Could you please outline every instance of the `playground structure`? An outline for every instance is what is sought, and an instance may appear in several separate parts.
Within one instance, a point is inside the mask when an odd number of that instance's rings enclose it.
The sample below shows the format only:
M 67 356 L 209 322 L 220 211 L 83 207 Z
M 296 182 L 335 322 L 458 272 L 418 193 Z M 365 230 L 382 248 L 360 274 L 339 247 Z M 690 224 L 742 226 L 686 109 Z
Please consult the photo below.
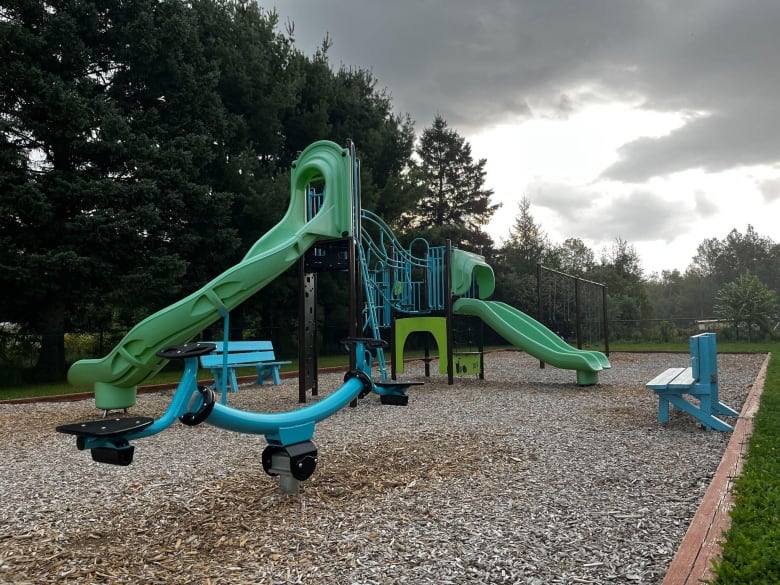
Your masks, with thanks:
M 89 449 L 95 461 L 124 465 L 132 463 L 134 448 L 131 442 L 160 432 L 178 420 L 187 425 L 208 424 L 236 432 L 264 435 L 268 443 L 261 460 L 268 475 L 280 476 L 283 491 L 293 491 L 314 472 L 318 453 L 312 441 L 316 423 L 372 392 L 385 404 L 406 405 L 408 387 L 419 382 L 396 381 L 396 373 L 403 373 L 403 348 L 408 335 L 419 330 L 432 334 L 439 348 L 439 368 L 452 384 L 453 364 L 452 321 L 456 315 L 476 316 L 516 346 L 554 366 L 576 371 L 578 385 L 597 384 L 598 372 L 610 366 L 602 353 L 574 349 L 537 321 L 506 304 L 486 300 L 495 288 L 493 272 L 480 255 L 446 246 L 433 247 L 421 239 L 404 249 L 388 226 L 376 215 L 361 208 L 359 163 L 352 143 L 343 148 L 332 142 L 322 140 L 307 147 L 293 164 L 289 207 L 281 221 L 254 244 L 241 261 L 192 294 L 138 323 L 105 358 L 77 361 L 68 373 L 70 383 L 94 385 L 96 407 L 107 412 L 134 406 L 138 385 L 156 374 L 170 359 L 184 360 L 184 374 L 167 410 L 160 418 L 136 417 L 97 420 L 59 426 L 58 431 L 75 435 L 78 449 Z M 347 271 L 350 279 L 348 337 L 342 342 L 350 351 L 350 365 L 342 386 L 314 404 L 283 413 L 258 413 L 237 409 L 217 400 L 213 389 L 197 385 L 198 358 L 215 350 L 215 344 L 191 341 L 205 328 L 221 317 L 225 320 L 226 344 L 229 312 L 297 263 L 300 277 L 299 384 L 301 402 L 305 402 L 307 390 L 317 395 L 316 338 L 316 273 L 325 270 Z M 384 351 L 392 345 L 392 372 L 388 373 Z M 382 332 L 390 329 L 391 345 L 382 339 Z M 416 246 L 423 254 L 411 253 Z

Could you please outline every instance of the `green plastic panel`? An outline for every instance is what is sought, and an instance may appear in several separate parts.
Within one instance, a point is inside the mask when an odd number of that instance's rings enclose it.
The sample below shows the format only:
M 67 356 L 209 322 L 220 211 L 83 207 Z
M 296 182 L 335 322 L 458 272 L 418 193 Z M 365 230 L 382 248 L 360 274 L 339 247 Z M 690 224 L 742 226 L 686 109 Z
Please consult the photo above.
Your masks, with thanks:
M 317 240 L 352 236 L 352 163 L 348 150 L 330 141 L 319 141 L 309 146 L 292 165 L 290 204 L 282 220 L 253 245 L 240 263 L 228 269 L 196 292 L 139 322 L 108 355 L 100 359 L 79 360 L 68 371 L 68 381 L 74 385 L 93 385 L 100 396 L 100 408 L 127 408 L 135 403 L 135 387 L 157 373 L 167 362 L 154 354 L 159 350 L 172 345 L 188 342 L 207 326 L 263 288 L 288 268 Z M 318 213 L 308 222 L 306 216 L 306 185 L 313 181 L 324 181 L 327 188 L 325 199 Z
M 578 371 L 578 385 L 591 385 L 597 383 L 597 372 L 610 367 L 608 359 L 602 352 L 579 350 L 569 345 L 551 330 L 524 313 L 504 303 L 474 299 L 457 299 L 453 308 L 455 314 L 477 316 L 509 342 L 542 361 L 558 368 Z
M 432 334 L 437 344 L 439 359 L 439 372 L 446 375 L 448 366 L 447 353 L 446 317 L 429 317 L 420 317 L 400 318 L 395 320 L 395 343 L 393 359 L 396 365 L 396 373 L 404 373 L 403 349 L 408 336 L 414 332 L 428 332 Z
M 461 296 L 469 292 L 472 282 L 472 276 L 476 279 L 478 298 L 483 299 L 490 297 L 495 289 L 495 277 L 492 269 L 486 262 L 483 256 L 458 249 L 453 249 L 451 261 L 452 267 L 451 271 L 452 277 L 452 293 L 456 296 Z

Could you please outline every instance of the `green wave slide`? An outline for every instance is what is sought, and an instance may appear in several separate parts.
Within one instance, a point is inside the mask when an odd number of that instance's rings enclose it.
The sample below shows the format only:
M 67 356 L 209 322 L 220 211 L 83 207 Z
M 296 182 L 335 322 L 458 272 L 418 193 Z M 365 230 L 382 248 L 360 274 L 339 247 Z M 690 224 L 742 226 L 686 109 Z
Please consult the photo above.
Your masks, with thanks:
M 508 341 L 514 345 L 542 361 L 558 368 L 576 371 L 578 385 L 585 386 L 598 383 L 598 372 L 611 367 L 608 358 L 601 352 L 576 349 L 569 345 L 550 329 L 521 311 L 501 302 L 480 300 L 471 298 L 460 298 L 454 303 L 453 310 L 455 314 L 477 316 Z
M 74 385 L 94 385 L 96 408 L 109 410 L 134 406 L 138 385 L 156 374 L 168 361 L 154 355 L 159 349 L 189 341 L 206 327 L 266 286 L 288 268 L 318 240 L 345 237 L 353 235 L 352 176 L 352 163 L 349 150 L 329 141 L 318 141 L 306 148 L 292 166 L 290 205 L 282 220 L 256 242 L 242 260 L 187 297 L 138 322 L 110 353 L 101 359 L 80 360 L 72 365 L 68 373 L 68 381 Z M 328 195 L 314 218 L 307 220 L 306 187 L 310 182 L 322 180 L 328 185 Z

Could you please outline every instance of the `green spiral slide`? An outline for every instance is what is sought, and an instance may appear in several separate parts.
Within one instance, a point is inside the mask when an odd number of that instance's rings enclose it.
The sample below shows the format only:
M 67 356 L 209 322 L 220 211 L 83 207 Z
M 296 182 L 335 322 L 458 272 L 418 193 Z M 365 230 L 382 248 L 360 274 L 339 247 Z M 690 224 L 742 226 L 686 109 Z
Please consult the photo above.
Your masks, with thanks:
M 255 243 L 242 260 L 187 297 L 138 322 L 108 355 L 100 359 L 81 360 L 73 364 L 68 373 L 68 381 L 74 385 L 94 385 L 96 407 L 105 410 L 127 408 L 135 404 L 137 386 L 157 373 L 168 361 L 155 356 L 157 351 L 169 346 L 188 342 L 203 329 L 267 285 L 288 268 L 318 240 L 353 235 L 352 194 L 352 164 L 349 150 L 329 141 L 318 141 L 309 146 L 293 164 L 290 205 L 283 219 Z M 332 197 L 327 197 L 314 217 L 307 219 L 306 186 L 313 181 L 324 181 Z
M 608 359 L 602 352 L 579 350 L 572 347 L 551 330 L 523 312 L 504 303 L 470 298 L 460 298 L 455 303 L 453 309 L 455 314 L 477 316 L 503 337 L 510 343 L 542 361 L 558 368 L 575 370 L 578 384 L 583 386 L 596 384 L 598 380 L 598 372 L 611 367 Z

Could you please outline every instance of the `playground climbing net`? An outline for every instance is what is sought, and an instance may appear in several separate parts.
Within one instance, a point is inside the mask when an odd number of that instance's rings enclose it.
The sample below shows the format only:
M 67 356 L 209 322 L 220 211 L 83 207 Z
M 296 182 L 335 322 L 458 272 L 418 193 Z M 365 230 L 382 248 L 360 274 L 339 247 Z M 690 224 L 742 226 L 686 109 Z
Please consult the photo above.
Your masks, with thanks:
M 607 314 L 607 285 L 543 266 L 540 262 L 537 266 L 537 319 L 564 339 L 580 348 L 592 348 L 603 346 L 607 355 L 609 350 L 609 336 Z

